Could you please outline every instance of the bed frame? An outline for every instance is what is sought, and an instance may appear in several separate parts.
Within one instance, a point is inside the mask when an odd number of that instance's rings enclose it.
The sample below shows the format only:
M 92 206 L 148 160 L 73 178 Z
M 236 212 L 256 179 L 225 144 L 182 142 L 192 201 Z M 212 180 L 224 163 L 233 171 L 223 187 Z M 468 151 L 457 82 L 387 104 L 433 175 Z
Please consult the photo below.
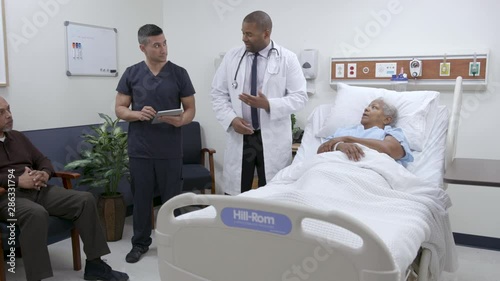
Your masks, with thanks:
M 284 202 L 270 202 L 255 198 L 208 195 L 197 195 L 189 193 L 180 195 L 165 203 L 159 211 L 156 234 L 160 275 L 162 280 L 189 281 L 211 280 L 216 281 L 236 280 L 243 281 L 267 280 L 296 281 L 308 280 L 319 281 L 335 280 L 392 281 L 402 281 L 400 274 L 387 247 L 374 232 L 362 223 L 343 213 L 332 211 L 328 212 Z M 319 238 L 303 228 L 304 220 L 310 219 L 330 223 L 341 227 L 357 235 L 362 241 L 362 245 L 356 248 L 337 242 Z M 461 106 L 462 78 L 458 77 L 455 84 L 454 98 L 447 136 L 445 167 L 455 157 L 455 140 Z M 405 280 L 413 280 L 424 281 L 428 280 L 431 255 L 430 250 L 422 248 L 411 269 L 403 273 Z M 214 206 L 217 215 L 211 218 L 191 218 L 187 220 L 178 219 L 173 216 L 173 211 L 178 208 L 191 205 Z M 240 219 L 237 223 L 230 218 L 237 215 Z M 248 223 L 241 224 L 242 219 Z

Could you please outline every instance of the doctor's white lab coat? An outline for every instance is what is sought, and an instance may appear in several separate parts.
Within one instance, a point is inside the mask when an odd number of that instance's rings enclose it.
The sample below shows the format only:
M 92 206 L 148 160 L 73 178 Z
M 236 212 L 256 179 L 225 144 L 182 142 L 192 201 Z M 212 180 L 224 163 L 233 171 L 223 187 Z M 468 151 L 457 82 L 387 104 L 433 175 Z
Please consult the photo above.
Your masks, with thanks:
M 306 90 L 306 81 L 296 55 L 292 52 L 276 44 L 275 45 L 279 55 L 272 51 L 269 58 L 263 82 L 262 93 L 268 98 L 270 106 L 270 113 L 263 109 L 259 110 L 259 116 L 263 146 L 265 172 L 267 183 L 271 180 L 277 172 L 291 163 L 292 158 L 291 147 L 292 143 L 291 120 L 291 114 L 305 107 L 308 98 Z M 222 188 L 224 192 L 233 195 L 239 194 L 241 190 L 241 177 L 243 150 L 243 136 L 235 131 L 230 124 L 235 117 L 242 117 L 242 103 L 239 97 L 243 90 L 247 59 L 242 60 L 236 80 L 239 86 L 235 89 L 232 85 L 239 62 L 245 51 L 245 45 L 231 50 L 225 55 L 213 79 L 211 92 L 213 108 L 217 118 L 227 133 L 226 147 L 224 155 L 223 178 Z M 268 71 L 274 67 L 278 67 L 279 71 Z

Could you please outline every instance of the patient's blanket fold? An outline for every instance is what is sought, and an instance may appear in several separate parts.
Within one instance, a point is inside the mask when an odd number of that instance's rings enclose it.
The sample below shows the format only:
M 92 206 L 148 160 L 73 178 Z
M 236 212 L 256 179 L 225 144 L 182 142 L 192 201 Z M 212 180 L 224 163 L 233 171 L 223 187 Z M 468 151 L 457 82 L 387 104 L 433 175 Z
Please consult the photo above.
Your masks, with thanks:
M 365 156 L 358 162 L 350 161 L 343 152 L 322 153 L 302 162 L 296 163 L 282 170 L 265 186 L 239 195 L 295 203 L 325 210 L 335 210 L 347 213 L 369 226 L 387 245 L 402 273 L 404 273 L 407 266 L 411 264 L 422 244 L 434 253 L 431 263 L 432 279 L 437 279 L 442 270 L 455 271 L 457 262 L 454 243 L 446 210 L 451 205 L 449 197 L 440 187 L 422 181 L 388 156 L 363 146 Z M 333 239 L 348 239 L 344 235 L 340 238 L 335 235 L 336 231 L 329 229 L 328 225 L 310 225 L 310 228 L 319 235 L 327 236 Z M 352 240 L 343 243 L 356 243 Z

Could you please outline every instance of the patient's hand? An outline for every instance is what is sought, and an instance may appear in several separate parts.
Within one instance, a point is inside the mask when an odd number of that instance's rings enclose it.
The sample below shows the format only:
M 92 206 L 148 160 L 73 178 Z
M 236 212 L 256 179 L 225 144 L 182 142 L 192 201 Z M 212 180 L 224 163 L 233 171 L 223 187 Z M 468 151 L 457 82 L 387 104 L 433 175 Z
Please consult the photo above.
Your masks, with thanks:
M 337 141 L 333 139 L 322 144 L 318 147 L 317 154 L 333 151 L 333 148 L 335 144 Z
M 340 143 L 337 147 L 337 151 L 341 151 L 347 155 L 348 159 L 352 160 L 353 161 L 357 161 L 361 160 L 362 157 L 364 157 L 364 153 L 361 147 L 354 143 L 347 143 L 343 142 L 345 143 Z

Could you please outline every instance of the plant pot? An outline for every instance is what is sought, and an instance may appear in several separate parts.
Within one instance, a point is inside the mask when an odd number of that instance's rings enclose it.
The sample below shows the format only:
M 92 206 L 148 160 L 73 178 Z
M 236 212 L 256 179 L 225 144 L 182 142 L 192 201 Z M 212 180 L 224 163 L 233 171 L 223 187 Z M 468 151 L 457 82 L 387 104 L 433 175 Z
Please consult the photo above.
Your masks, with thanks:
M 116 241 L 121 239 L 122 237 L 124 227 L 126 212 L 126 208 L 124 199 L 122 194 L 115 195 L 111 196 L 105 196 L 101 194 L 98 200 L 98 209 L 100 221 L 106 236 L 107 241 Z

